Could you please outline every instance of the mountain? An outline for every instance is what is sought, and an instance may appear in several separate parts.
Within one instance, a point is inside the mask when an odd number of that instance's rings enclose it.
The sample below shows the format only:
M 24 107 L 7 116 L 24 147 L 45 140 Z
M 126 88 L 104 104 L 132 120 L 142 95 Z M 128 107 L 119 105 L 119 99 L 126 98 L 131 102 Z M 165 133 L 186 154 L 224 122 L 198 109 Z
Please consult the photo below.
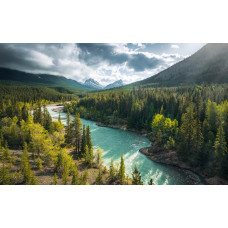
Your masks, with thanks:
M 152 85 L 165 86 L 191 85 L 197 84 L 206 83 L 228 83 L 228 44 L 207 44 L 194 54 L 182 61 L 177 63 L 169 68 L 161 72 L 156 75 L 141 81 L 137 82 L 131 85 L 154 86 Z
M 121 80 L 117 80 L 119 81 L 116 81 L 110 84 L 103 88 L 105 89 L 109 89 L 119 87 L 124 85 L 123 81 Z
M 1 85 L 12 85 L 31 86 L 35 86 L 56 87 L 63 87 L 77 90 L 82 91 L 90 90 L 92 89 L 74 80 L 65 78 L 66 77 L 46 74 L 36 74 L 28 73 L 16 70 L 13 70 L 5 68 L 0 68 L 0 81 Z
M 100 83 L 91 78 L 90 78 L 88 79 L 84 82 L 84 85 L 92 89 L 103 89 L 103 86 L 99 84 Z

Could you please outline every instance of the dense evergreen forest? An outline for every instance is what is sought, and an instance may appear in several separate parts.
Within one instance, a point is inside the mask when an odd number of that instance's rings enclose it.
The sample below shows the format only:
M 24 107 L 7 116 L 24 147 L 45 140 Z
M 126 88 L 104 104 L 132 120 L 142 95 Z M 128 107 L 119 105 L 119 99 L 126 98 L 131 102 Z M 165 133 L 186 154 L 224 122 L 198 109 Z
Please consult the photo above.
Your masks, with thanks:
M 77 101 L 74 101 L 70 104 L 65 104 L 65 111 L 73 114 L 78 113 L 85 118 L 102 122 L 107 125 L 120 124 L 126 125 L 127 127 L 146 132 L 156 138 L 157 143 L 161 145 L 167 150 L 176 150 L 179 159 L 194 167 L 200 167 L 208 176 L 219 176 L 228 180 L 228 151 L 227 147 L 228 139 L 228 85 L 215 85 L 205 85 L 189 87 L 161 88 L 144 89 L 140 87 L 128 91 L 103 93 L 99 93 L 85 97 Z
M 121 157 L 120 164 L 111 162 L 109 170 L 103 165 L 102 154 L 102 149 L 99 148 L 95 150 L 93 148 L 89 126 L 82 125 L 78 112 L 72 121 L 68 111 L 66 128 L 61 122 L 61 118 L 53 121 L 46 107 L 49 102 L 62 102 L 65 100 L 78 99 L 74 96 L 64 95 L 46 88 L 26 87 L 0 87 L 1 91 L 0 106 L 0 184 L 70 184 L 74 185 L 97 184 L 143 184 L 141 180 L 141 176 L 136 167 L 133 173 L 133 180 L 125 174 L 125 167 L 123 157 Z M 153 184 L 152 179 L 150 184 Z

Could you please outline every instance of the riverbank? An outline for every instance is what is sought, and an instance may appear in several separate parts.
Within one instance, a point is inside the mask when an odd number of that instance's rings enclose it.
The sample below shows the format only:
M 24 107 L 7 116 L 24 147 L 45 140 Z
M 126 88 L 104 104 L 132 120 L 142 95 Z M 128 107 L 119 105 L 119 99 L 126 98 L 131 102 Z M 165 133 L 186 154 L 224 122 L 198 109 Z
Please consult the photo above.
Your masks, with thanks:
M 187 170 L 191 171 L 191 172 L 199 178 L 200 182 L 198 183 L 207 183 L 212 184 L 213 182 L 217 183 L 218 181 L 213 179 L 206 181 L 203 174 L 200 171 L 188 166 L 184 163 L 179 161 L 175 151 L 169 151 L 171 152 L 164 151 L 164 149 L 163 148 L 159 148 L 156 146 L 156 142 L 153 137 L 145 135 L 147 134 L 146 130 L 140 131 L 133 129 L 131 129 L 127 128 L 126 124 L 106 124 L 98 122 L 95 124 L 100 127 L 106 127 L 116 129 L 121 129 L 121 130 L 134 132 L 134 133 L 146 136 L 150 141 L 151 142 L 153 142 L 153 146 L 151 146 L 151 143 L 147 144 L 146 148 L 138 148 L 139 152 L 140 152 L 148 157 L 147 158 L 157 163 L 165 164 L 169 166 L 174 166 L 179 169 L 179 171 L 185 175 Z M 52 109 L 52 110 L 57 112 L 57 110 L 56 109 Z M 151 153 L 152 150 L 154 150 L 154 153 Z M 194 181 L 193 183 L 190 184 L 194 184 Z M 221 184 L 223 183 L 218 183 Z M 141 146 L 142 147 L 142 143 Z
M 127 128 L 127 125 L 111 124 L 106 124 L 99 122 L 97 122 L 96 125 L 102 127 L 107 127 L 111 128 L 124 130 L 132 132 L 134 132 L 141 135 L 145 135 L 147 132 L 146 130 L 142 130 L 140 131 L 135 129 L 129 128 Z
M 178 159 L 177 152 L 174 150 L 167 150 L 162 147 L 164 146 L 158 146 L 156 140 L 152 137 L 149 139 L 153 142 L 153 146 L 149 147 L 141 148 L 139 151 L 153 161 L 158 163 L 163 164 L 174 166 L 185 170 L 189 170 L 199 176 L 203 183 L 213 185 L 226 185 L 228 184 L 228 180 L 223 179 L 217 176 L 212 177 L 208 176 L 206 172 L 198 167 L 193 167 L 184 162 L 183 162 Z

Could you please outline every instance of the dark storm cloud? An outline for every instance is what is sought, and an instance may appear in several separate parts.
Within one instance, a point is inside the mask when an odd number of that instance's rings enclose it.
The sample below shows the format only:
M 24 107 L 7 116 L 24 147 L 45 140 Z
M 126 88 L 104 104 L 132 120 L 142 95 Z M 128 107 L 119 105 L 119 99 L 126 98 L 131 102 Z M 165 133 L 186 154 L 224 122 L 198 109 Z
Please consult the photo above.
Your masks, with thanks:
M 88 65 L 95 65 L 99 63 L 101 61 L 106 61 L 110 64 L 112 65 L 117 64 L 121 64 L 127 61 L 129 57 L 128 56 L 127 54 L 117 53 L 115 51 L 114 46 L 106 44 L 87 44 L 83 43 L 85 44 L 77 44 L 77 45 L 80 49 L 79 59 L 84 61 Z
M 51 64 L 51 61 L 48 56 L 45 55 L 37 51 L 36 52 L 36 48 L 37 44 L 0 44 L 0 66 L 3 67 L 14 68 L 22 70 L 32 70 L 36 69 L 37 70 L 41 70 L 49 68 Z
M 107 44 L 87 44 L 83 43 L 85 44 L 77 44 L 77 45 L 80 49 L 79 59 L 84 61 L 87 65 L 96 65 L 103 61 L 107 62 L 111 65 L 121 64 L 126 62 L 128 67 L 135 70 L 136 72 L 140 72 L 145 70 L 148 69 L 152 69 L 163 63 L 163 61 L 154 57 L 150 58 L 143 54 L 137 54 L 117 53 L 115 50 L 115 46 Z
M 153 58 L 149 58 L 143 54 L 134 54 L 136 55 L 132 55 L 127 64 L 129 68 L 133 68 L 136 72 L 140 72 L 145 70 L 148 69 L 152 69 L 158 66 L 158 65 L 163 63 L 163 61 L 159 59 L 152 57 Z

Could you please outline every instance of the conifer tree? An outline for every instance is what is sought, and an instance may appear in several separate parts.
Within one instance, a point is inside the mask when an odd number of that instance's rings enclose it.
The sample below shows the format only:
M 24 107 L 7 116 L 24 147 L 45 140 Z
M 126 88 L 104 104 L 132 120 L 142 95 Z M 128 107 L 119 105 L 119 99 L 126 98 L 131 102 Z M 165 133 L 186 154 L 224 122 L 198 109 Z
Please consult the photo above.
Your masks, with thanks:
M 90 128 L 88 125 L 86 128 L 86 145 L 88 145 L 89 150 L 91 150 L 93 146 L 92 143 L 91 135 Z
M 81 129 L 82 125 L 80 117 L 81 116 L 77 113 L 75 116 L 74 123 L 73 122 L 74 126 L 75 134 L 74 133 L 75 143 L 75 155 L 79 157 L 81 157 L 82 156 L 80 152 L 81 145 L 80 147 L 81 141 Z
M 112 159 L 110 164 L 109 173 L 109 179 L 112 183 L 115 179 L 115 170 L 113 162 L 113 159 Z
M 23 176 L 23 180 L 26 185 L 33 185 L 38 184 L 38 183 L 33 172 L 32 171 L 29 163 L 28 154 L 27 143 L 25 143 L 24 146 L 23 155 L 22 153 L 21 162 L 21 171 Z
M 81 185 L 86 185 L 89 183 L 87 182 L 88 176 L 88 172 L 87 168 L 86 168 L 83 174 L 82 176 L 81 174 Z
M 71 118 L 69 110 L 67 112 L 67 119 L 66 134 L 66 142 L 68 143 L 72 143 L 72 139 L 73 135 L 72 130 Z
M 61 123 L 61 118 L 60 111 L 58 117 L 58 122 Z
M 141 175 L 136 166 L 135 166 L 134 170 L 132 174 L 133 182 L 132 180 L 132 185 L 143 185 L 143 184 L 142 180 Z
M 119 176 L 119 180 L 121 185 L 125 184 L 124 183 L 125 177 L 125 167 L 124 163 L 123 154 L 121 154 L 121 160 L 120 164 L 119 173 L 118 172 Z
M 93 155 L 93 151 L 92 153 L 90 149 L 89 151 L 88 145 L 86 145 L 85 150 L 84 156 L 85 160 L 86 163 L 89 164 L 90 167 L 92 167 L 93 159 L 94 159 Z
M 41 158 L 39 156 L 36 161 L 36 165 L 39 170 L 42 171 L 43 171 L 43 167 Z
M 66 164 L 64 167 L 62 178 L 64 186 L 65 185 L 66 185 L 69 179 L 69 168 Z
M 97 177 L 96 180 L 96 185 L 103 185 L 102 175 L 102 171 L 100 167 L 99 170 L 99 172 Z
M 78 185 L 79 183 L 78 170 L 76 165 L 73 170 L 72 182 L 70 183 L 73 185 Z
M 83 131 L 82 135 L 81 146 L 81 151 L 82 155 L 85 154 L 86 150 L 86 146 L 88 146 L 86 143 L 86 136 L 85 125 L 83 125 L 83 129 L 82 133 Z
M 216 157 L 216 161 L 215 162 L 218 169 L 221 165 L 223 157 L 224 157 L 228 150 L 227 149 L 227 144 L 226 144 L 224 131 L 222 125 L 220 125 L 217 131 L 216 139 L 214 145 L 215 153 Z
M 152 177 L 148 183 L 148 185 L 154 185 L 153 181 Z
M 53 177 L 53 185 L 57 185 L 58 181 L 58 177 L 56 173 L 55 173 Z

